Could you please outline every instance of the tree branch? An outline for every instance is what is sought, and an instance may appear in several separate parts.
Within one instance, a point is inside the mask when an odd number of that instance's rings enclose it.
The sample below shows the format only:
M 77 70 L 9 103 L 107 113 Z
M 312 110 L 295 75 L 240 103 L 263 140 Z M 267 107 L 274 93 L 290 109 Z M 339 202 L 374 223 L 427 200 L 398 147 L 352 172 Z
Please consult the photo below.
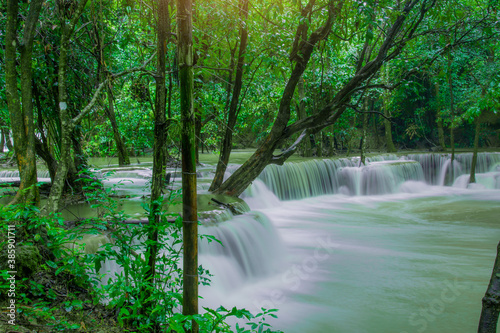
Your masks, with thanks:
M 153 54 L 149 59 L 144 62 L 141 66 L 132 68 L 115 74 L 111 74 L 108 78 L 101 82 L 96 91 L 95 91 L 91 100 L 79 114 L 70 121 L 75 125 L 78 124 L 92 109 L 97 101 L 99 96 L 103 89 L 107 84 L 110 78 L 117 78 L 134 72 L 141 71 L 145 71 L 146 66 L 153 60 L 156 54 Z
M 297 147 L 301 142 L 308 134 L 307 135 L 307 130 L 304 130 L 295 142 L 288 148 L 285 151 L 278 155 L 273 155 L 270 164 L 274 164 L 283 165 L 283 164 L 290 156 L 294 154 L 297 148 Z

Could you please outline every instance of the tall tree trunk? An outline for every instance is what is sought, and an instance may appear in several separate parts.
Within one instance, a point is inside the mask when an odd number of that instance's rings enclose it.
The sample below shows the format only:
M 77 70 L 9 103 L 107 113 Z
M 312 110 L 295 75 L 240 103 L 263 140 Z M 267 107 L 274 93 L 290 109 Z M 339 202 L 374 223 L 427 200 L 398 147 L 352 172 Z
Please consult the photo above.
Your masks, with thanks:
M 19 47 L 20 51 L 21 95 L 20 101 L 17 89 L 17 77 L 16 62 L 17 36 L 18 0 L 7 0 L 7 17 L 5 43 L 5 68 L 6 96 L 14 142 L 14 148 L 17 160 L 20 177 L 20 184 L 18 192 L 11 203 L 21 203 L 26 202 L 39 204 L 39 193 L 36 185 L 37 177 L 33 109 L 32 94 L 32 53 L 35 31 L 42 5 L 43 0 L 33 0 L 30 4 L 29 12 L 24 26 L 22 43 Z
M 455 176 L 454 172 L 455 154 L 454 129 L 454 119 L 455 115 L 454 104 L 453 83 L 452 78 L 452 70 L 451 63 L 452 65 L 451 51 L 449 48 L 447 56 L 447 79 L 449 88 L 450 106 L 450 136 L 451 158 L 451 182 L 453 183 Z
M 500 242 L 497 246 L 497 253 L 490 280 L 486 293 L 482 300 L 482 310 L 478 329 L 478 333 L 496 333 L 500 309 Z
M 72 121 L 68 107 L 67 81 L 66 83 L 68 64 L 68 55 L 70 44 L 70 40 L 74 32 L 76 24 L 83 11 L 88 0 L 81 0 L 78 4 L 69 22 L 65 24 L 66 9 L 59 8 L 61 17 L 60 21 L 61 25 L 61 37 L 59 58 L 58 65 L 58 88 L 59 110 L 59 115 L 61 122 L 61 146 L 60 159 L 58 167 L 44 211 L 45 213 L 56 212 L 60 209 L 64 187 L 71 161 L 71 136 L 74 129 L 75 123 Z
M 144 274 L 144 278 L 147 283 L 144 290 L 144 299 L 148 300 L 144 307 L 148 314 L 154 309 L 153 300 L 150 300 L 155 286 L 156 264 L 158 253 L 158 238 L 161 225 L 162 190 L 163 190 L 165 181 L 165 151 L 164 147 L 166 143 L 166 65 L 166 44 L 168 32 L 168 26 L 167 21 L 169 16 L 168 5 L 168 0 L 159 0 L 157 12 L 158 13 L 157 22 L 157 71 L 155 77 L 156 89 L 154 115 L 154 134 L 153 157 L 153 168 L 151 190 L 151 207 L 149 216 L 148 233 L 148 239 L 146 243 L 146 256 L 147 264 Z
M 246 20 L 248 16 L 248 0 L 240 0 L 239 6 L 240 24 L 240 40 L 235 80 L 231 99 L 231 103 L 228 112 L 228 119 L 221 148 L 221 151 L 216 169 L 215 175 L 209 190 L 212 191 L 220 187 L 223 181 L 225 172 L 227 168 L 232 147 L 232 142 L 234 127 L 235 127 L 238 115 L 238 106 L 240 101 L 239 97 L 241 92 L 243 81 L 243 69 L 245 62 L 245 56 L 248 38 L 248 32 L 246 26 Z
M 474 141 L 474 145 L 473 156 L 471 166 L 470 174 L 469 183 L 475 183 L 476 181 L 475 175 L 476 171 L 477 157 L 478 153 L 479 139 L 480 128 L 481 124 L 480 118 L 479 116 L 476 120 L 475 132 Z
M 108 86 L 107 97 L 108 95 L 108 106 L 105 110 L 112 127 L 114 139 L 118 154 L 119 165 L 121 166 L 130 164 L 130 159 L 126 148 L 123 142 L 118 126 L 116 119 L 116 116 L 114 108 L 113 95 L 111 90 Z
M 182 175 L 183 211 L 183 258 L 183 315 L 198 315 L 198 230 L 195 153 L 195 118 L 193 106 L 193 57 L 192 50 L 193 46 L 192 37 L 192 0 L 177 0 L 178 47 L 181 115 L 182 121 Z M 191 333 L 195 333 L 199 331 L 198 325 L 193 319 Z

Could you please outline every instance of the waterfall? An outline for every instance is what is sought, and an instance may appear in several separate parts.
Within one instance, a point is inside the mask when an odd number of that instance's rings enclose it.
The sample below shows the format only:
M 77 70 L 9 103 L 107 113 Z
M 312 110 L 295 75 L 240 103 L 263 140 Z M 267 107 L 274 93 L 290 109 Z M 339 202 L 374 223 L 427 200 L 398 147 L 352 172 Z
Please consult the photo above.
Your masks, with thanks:
M 8 178 L 14 178 L 11 180 L 19 180 L 19 171 L 17 170 L 0 170 L 0 179 Z M 42 179 L 50 178 L 50 174 L 49 174 L 48 170 L 37 170 L 37 176 L 39 179 L 44 178 Z
M 366 166 L 357 167 L 357 162 L 349 159 L 327 160 L 314 160 L 298 163 L 285 163 L 282 167 L 274 165 L 268 166 L 258 178 L 281 200 L 293 200 L 327 194 L 366 195 L 394 193 L 403 182 L 411 180 L 424 181 L 424 175 L 420 164 L 414 161 L 396 160 L 394 155 L 389 155 L 386 159 L 379 157 L 376 162 L 368 162 Z
M 452 185 L 460 176 L 469 175 L 472 161 L 472 153 L 457 154 L 453 166 L 455 179 L 451 179 L 451 154 L 411 154 L 406 156 L 384 155 L 368 158 L 366 166 L 359 167 L 358 158 L 348 159 L 334 159 L 313 160 L 297 163 L 286 163 L 282 166 L 272 165 L 267 166 L 258 179 L 263 182 L 272 193 L 281 200 L 294 200 L 328 194 L 361 195 L 370 195 L 394 193 L 398 192 L 402 184 L 409 181 L 424 182 L 430 185 Z M 481 174 L 500 166 L 500 153 L 479 153 L 476 169 L 476 173 Z M 496 188 L 496 179 L 493 175 L 489 178 L 479 175 L 478 183 L 483 182 L 486 188 Z M 466 181 L 462 179 L 456 186 L 463 187 Z M 411 190 L 406 185 L 405 191 Z
M 430 184 L 435 185 L 451 185 L 460 175 L 470 174 L 473 154 L 471 153 L 464 153 L 462 154 L 456 154 L 453 169 L 454 179 L 451 179 L 451 154 L 412 154 L 408 155 L 409 159 L 419 162 L 422 166 L 426 181 Z M 500 163 L 500 153 L 478 153 L 476 169 L 476 173 L 484 173 L 490 170 L 495 164 Z
M 349 159 L 325 160 L 314 160 L 298 163 L 286 163 L 282 166 L 272 165 L 268 165 L 264 170 L 259 177 L 274 194 L 281 200 L 287 200 L 298 199 L 332 193 L 339 187 L 338 170 L 344 167 L 354 167 L 356 162 Z
M 215 278 L 223 278 L 227 280 L 220 281 L 223 285 L 236 286 L 247 280 L 253 280 L 264 277 L 279 271 L 283 250 L 282 242 L 274 226 L 266 215 L 260 212 L 252 212 L 236 216 L 230 221 L 201 226 L 199 231 L 200 235 L 211 235 L 221 242 L 209 242 L 203 237 L 199 242 L 200 262 L 210 270 L 218 272 Z

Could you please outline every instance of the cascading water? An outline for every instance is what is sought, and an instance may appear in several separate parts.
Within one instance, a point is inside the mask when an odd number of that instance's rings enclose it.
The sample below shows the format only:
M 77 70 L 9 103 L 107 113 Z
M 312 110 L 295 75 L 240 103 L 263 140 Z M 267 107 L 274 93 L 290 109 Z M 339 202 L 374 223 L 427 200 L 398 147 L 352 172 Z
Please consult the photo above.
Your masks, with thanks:
M 488 283 L 500 234 L 500 153 L 480 153 L 478 159 L 476 185 L 468 184 L 472 154 L 457 154 L 451 179 L 450 154 L 415 154 L 404 157 L 390 155 L 368 158 L 366 166 L 358 167 L 359 159 L 318 160 L 267 167 L 242 196 L 253 211 L 235 217 L 228 213 L 215 222 L 209 222 L 200 227 L 200 234 L 214 235 L 223 244 L 200 242 L 200 263 L 214 275 L 212 286 L 200 288 L 201 305 L 215 308 L 220 305 L 244 307 L 254 312 L 264 308 L 280 308 L 277 320 L 270 319 L 273 326 L 288 333 L 300 332 L 351 333 L 421 332 L 450 333 L 475 331 L 481 307 L 481 299 Z M 137 196 L 136 201 L 127 201 L 127 206 L 140 206 L 140 196 L 147 194 L 142 188 L 148 181 L 151 172 L 149 168 L 131 168 L 127 170 L 116 170 L 108 180 L 110 186 L 126 180 L 130 184 L 123 192 Z M 199 189 L 206 192 L 210 179 L 210 167 L 199 171 Z M 181 176 L 172 168 L 172 183 L 177 186 Z M 235 167 L 231 166 L 226 173 L 231 173 Z M 117 266 L 106 269 L 119 270 Z
M 236 305 L 256 312 L 262 308 L 279 308 L 278 319 L 270 321 L 275 328 L 288 332 L 359 332 L 374 333 L 397 332 L 401 333 L 420 332 L 450 333 L 475 331 L 481 307 L 481 300 L 488 283 L 500 233 L 498 218 L 500 214 L 500 179 L 499 154 L 483 154 L 478 160 L 477 185 L 468 185 L 471 154 L 456 155 L 454 187 L 442 186 L 449 175 L 450 158 L 445 153 L 398 158 L 394 156 L 376 158 L 359 168 L 356 160 L 318 160 L 267 167 L 242 196 L 252 209 L 264 212 L 283 240 L 287 253 L 281 257 L 282 270 L 265 278 L 254 276 L 249 280 L 236 263 L 228 264 L 228 260 L 242 263 L 241 250 L 224 252 L 225 259 L 214 259 L 221 264 L 212 272 L 224 282 L 206 291 L 205 305 L 217 306 L 222 303 L 226 307 Z M 243 238 L 237 242 L 254 244 L 249 255 L 261 258 L 262 252 L 253 248 L 263 248 L 274 241 L 272 237 L 265 239 L 246 230 L 233 229 Z M 235 219 L 225 222 L 225 227 L 239 225 L 239 221 Z M 231 249 L 237 247 L 234 240 L 225 240 Z M 262 261 L 263 268 L 269 263 Z
M 283 245 L 272 222 L 262 213 L 254 212 L 234 217 L 230 222 L 224 222 L 211 226 L 202 226 L 198 232 L 202 235 L 212 235 L 222 243 L 208 242 L 202 238 L 199 244 L 200 260 L 212 271 L 225 273 L 214 275 L 218 285 L 236 287 L 247 281 L 250 281 L 265 277 L 280 271 L 280 261 L 283 256 Z

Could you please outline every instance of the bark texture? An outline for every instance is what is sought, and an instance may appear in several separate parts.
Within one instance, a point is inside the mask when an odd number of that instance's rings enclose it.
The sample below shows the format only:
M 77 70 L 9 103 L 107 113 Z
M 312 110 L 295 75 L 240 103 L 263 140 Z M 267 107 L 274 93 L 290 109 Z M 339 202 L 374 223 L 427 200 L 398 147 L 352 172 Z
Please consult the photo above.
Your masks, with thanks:
M 195 117 L 193 103 L 193 51 L 192 32 L 192 0 L 177 0 L 177 6 L 178 46 L 180 98 L 182 125 L 182 186 L 183 210 L 183 315 L 198 315 L 198 226 L 196 180 L 196 162 Z M 195 333 L 199 331 L 198 325 L 193 319 L 191 333 Z
M 19 8 L 18 0 L 7 0 L 7 17 L 5 41 L 5 66 L 6 96 L 15 151 L 21 182 L 19 189 L 11 204 L 26 202 L 38 204 L 39 200 L 39 194 L 36 186 L 37 178 L 33 109 L 32 97 L 33 93 L 32 84 L 32 54 L 34 37 L 36 32 L 35 28 L 39 18 L 43 0 L 35 0 L 31 2 L 28 14 L 24 26 L 21 45 L 17 45 L 17 21 Z M 16 50 L 20 51 L 19 63 L 21 88 L 21 100 L 18 93 L 18 79 Z
M 114 110 L 114 106 L 113 95 L 109 87 L 107 92 L 108 98 L 108 106 L 105 110 L 112 127 L 114 139 L 118 154 L 119 165 L 121 166 L 130 164 L 130 160 L 128 152 L 119 131 L 119 128 L 116 119 L 116 114 Z
M 478 333 L 496 333 L 500 309 L 500 242 L 497 247 L 497 253 L 491 277 L 486 293 L 482 300 L 482 310 L 478 329 Z
M 158 237 L 161 225 L 162 191 L 164 187 L 165 179 L 165 155 L 166 151 L 164 147 L 166 143 L 166 88 L 165 84 L 166 80 L 166 44 L 168 32 L 167 19 L 169 15 L 168 10 L 168 0 L 159 0 L 158 5 L 157 30 L 157 72 L 155 76 L 156 88 L 154 116 L 155 121 L 154 130 L 153 163 L 153 167 L 151 191 L 151 205 L 148 228 L 148 239 L 146 243 L 146 257 L 147 263 L 144 274 L 144 278 L 148 283 L 145 287 L 144 293 L 145 293 L 144 299 L 148 300 L 145 305 L 145 311 L 152 311 L 154 302 L 150 300 L 155 283 L 156 271 L 156 264 L 159 246 L 158 241 Z
M 215 175 L 209 190 L 212 191 L 220 187 L 223 181 L 225 171 L 226 171 L 232 147 L 232 141 L 234 129 L 237 121 L 240 99 L 240 95 L 243 83 L 243 68 L 245 64 L 245 56 L 248 38 L 248 32 L 246 26 L 246 20 L 248 16 L 248 0 L 240 0 L 239 6 L 240 24 L 240 40 L 236 70 L 236 74 L 229 108 L 227 125 L 225 131 Z

